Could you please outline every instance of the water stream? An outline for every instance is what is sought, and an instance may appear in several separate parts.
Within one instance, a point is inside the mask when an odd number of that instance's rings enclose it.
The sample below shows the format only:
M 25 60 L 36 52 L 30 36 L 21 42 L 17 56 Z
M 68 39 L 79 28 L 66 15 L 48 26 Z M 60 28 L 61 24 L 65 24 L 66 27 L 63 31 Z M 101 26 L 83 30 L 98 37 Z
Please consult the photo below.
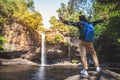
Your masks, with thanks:
M 36 74 L 37 74 L 37 78 L 36 76 L 37 80 L 45 80 L 45 66 L 41 66 Z
M 44 66 L 46 64 L 46 60 L 45 49 L 45 34 L 41 33 L 42 39 L 41 52 L 41 66 Z
M 64 80 L 71 76 L 78 75 L 79 75 L 79 73 L 80 67 L 76 66 L 47 66 L 41 67 L 41 69 L 40 68 L 39 66 L 35 66 L 23 65 L 10 65 L 8 66 L 0 66 L 0 80 Z M 120 73 L 120 68 L 103 68 L 104 70 L 108 69 L 106 70 L 111 70 L 115 72 Z M 89 68 L 90 71 L 94 71 L 95 69 L 96 68 L 91 68 L 93 67 Z M 110 79 L 113 80 L 117 80 L 115 79 Z M 43 74 L 42 71 L 39 70 L 42 70 L 43 70 Z M 38 73 L 35 72 L 39 71 L 38 72 Z M 108 80 L 107 78 L 106 80 Z
M 42 42 L 40 43 L 42 43 L 41 48 L 41 64 L 39 69 L 37 73 L 36 72 L 37 76 L 37 80 L 45 80 L 45 70 L 46 60 L 45 47 L 45 34 L 41 33 L 42 38 Z

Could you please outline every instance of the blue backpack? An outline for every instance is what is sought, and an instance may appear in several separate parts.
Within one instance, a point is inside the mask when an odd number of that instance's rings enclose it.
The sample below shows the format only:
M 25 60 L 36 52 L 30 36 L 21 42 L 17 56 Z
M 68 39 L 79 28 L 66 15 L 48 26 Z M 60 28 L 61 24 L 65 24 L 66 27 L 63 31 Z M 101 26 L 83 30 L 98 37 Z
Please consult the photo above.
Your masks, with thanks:
M 82 23 L 84 27 L 83 28 L 84 40 L 88 42 L 92 42 L 94 39 L 94 27 L 92 23 L 84 22 L 80 22 Z

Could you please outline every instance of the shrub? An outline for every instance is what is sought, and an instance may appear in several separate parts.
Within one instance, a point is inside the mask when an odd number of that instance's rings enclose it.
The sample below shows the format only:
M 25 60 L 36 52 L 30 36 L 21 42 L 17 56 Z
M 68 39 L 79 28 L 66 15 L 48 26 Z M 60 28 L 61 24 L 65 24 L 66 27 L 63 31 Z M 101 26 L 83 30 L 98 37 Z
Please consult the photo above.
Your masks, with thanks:
M 55 37 L 55 41 L 59 42 L 63 40 L 63 36 L 59 34 L 56 34 Z

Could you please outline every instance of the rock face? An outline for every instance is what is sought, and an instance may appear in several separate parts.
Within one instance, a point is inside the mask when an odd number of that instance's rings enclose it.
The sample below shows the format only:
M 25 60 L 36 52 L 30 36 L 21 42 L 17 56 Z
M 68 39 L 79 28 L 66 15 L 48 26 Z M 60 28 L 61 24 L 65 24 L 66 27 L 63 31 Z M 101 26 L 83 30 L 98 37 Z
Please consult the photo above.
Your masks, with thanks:
M 1 61 L 1 65 L 34 65 L 38 66 L 38 64 L 33 62 L 26 59 L 18 58 L 13 58 L 15 59 L 6 60 L 2 59 L 4 60 L 0 60 Z
M 78 46 L 71 43 L 71 42 L 70 38 L 64 36 L 64 38 L 61 38 L 61 40 L 57 42 L 55 37 L 57 36 L 55 35 L 59 35 L 63 36 L 61 33 L 57 32 L 51 32 L 50 34 L 46 34 L 46 40 L 50 39 L 48 40 L 50 41 L 46 41 L 46 52 L 47 62 L 51 64 L 51 63 L 54 64 L 63 63 L 67 61 L 67 62 L 71 62 L 72 59 L 77 58 L 76 55 L 77 54 L 78 56 L 79 52 L 80 51 L 76 51 L 78 50 Z
M 8 25 L 4 25 L 4 27 L 1 33 L 5 38 L 7 41 L 4 46 L 5 50 L 5 52 L 4 50 L 1 54 L 0 52 L 0 57 L 3 58 L 17 58 L 21 57 L 26 59 L 33 60 L 40 59 L 38 58 L 39 56 L 37 55 L 40 55 L 41 43 L 41 38 L 40 34 L 36 31 L 29 27 L 24 24 L 22 24 L 18 22 L 14 22 Z

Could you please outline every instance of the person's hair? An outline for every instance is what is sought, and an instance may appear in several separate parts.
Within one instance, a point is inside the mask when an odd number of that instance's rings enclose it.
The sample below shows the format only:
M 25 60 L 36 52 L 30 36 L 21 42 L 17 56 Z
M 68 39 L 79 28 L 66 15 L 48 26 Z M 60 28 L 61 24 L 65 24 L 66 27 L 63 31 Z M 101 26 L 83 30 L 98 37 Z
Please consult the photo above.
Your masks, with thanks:
M 84 21 L 88 22 L 88 21 L 85 16 L 86 15 L 80 15 L 79 18 L 80 21 Z

